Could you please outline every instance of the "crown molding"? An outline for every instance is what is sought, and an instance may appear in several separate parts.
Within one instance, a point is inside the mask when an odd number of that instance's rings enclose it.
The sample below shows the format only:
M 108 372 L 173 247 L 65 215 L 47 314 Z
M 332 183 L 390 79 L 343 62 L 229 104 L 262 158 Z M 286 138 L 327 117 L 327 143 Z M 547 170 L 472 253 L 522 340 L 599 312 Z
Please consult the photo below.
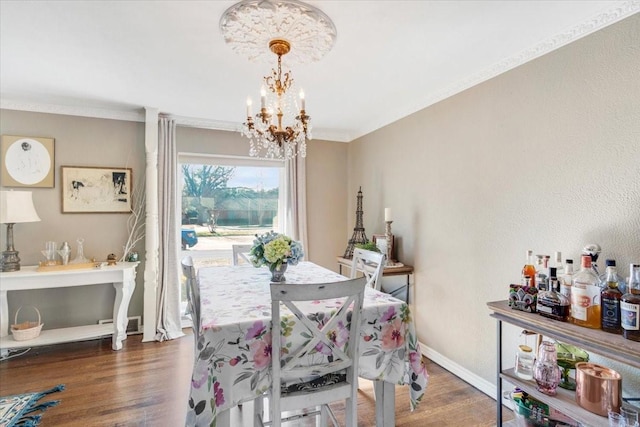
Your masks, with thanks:
M 73 106 L 46 104 L 30 102 L 23 102 L 2 98 L 0 101 L 0 108 L 10 110 L 26 111 L 33 112 L 53 114 L 98 118 L 138 122 L 145 122 L 145 117 L 144 112 L 142 108 L 134 110 L 123 110 Z
M 365 127 L 359 129 L 350 141 L 356 139 L 399 120 L 490 79 L 562 47 L 632 15 L 640 12 L 640 0 L 634 0 L 623 3 L 592 18 L 564 32 L 551 37 L 532 47 L 499 62 L 478 73 L 477 73 L 423 99 L 404 109 L 392 114 L 386 111 L 385 116 L 371 122 Z

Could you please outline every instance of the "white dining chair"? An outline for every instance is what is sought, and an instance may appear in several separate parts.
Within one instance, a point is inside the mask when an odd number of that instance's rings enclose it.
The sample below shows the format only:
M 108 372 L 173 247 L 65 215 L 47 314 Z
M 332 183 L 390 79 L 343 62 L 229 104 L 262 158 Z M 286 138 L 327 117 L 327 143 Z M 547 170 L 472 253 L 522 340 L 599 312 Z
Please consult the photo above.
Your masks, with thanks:
M 272 383 L 267 396 L 269 403 L 269 421 L 265 421 L 263 397 L 254 400 L 254 426 L 270 425 L 280 427 L 282 422 L 309 416 L 320 416 L 320 426 L 326 426 L 329 417 L 335 426 L 339 425 L 328 403 L 345 400 L 346 427 L 357 427 L 358 349 L 360 335 L 362 306 L 366 279 L 363 277 L 355 279 L 331 283 L 315 284 L 285 284 L 271 283 L 272 315 Z M 281 305 L 286 306 L 292 314 L 295 322 L 304 326 L 309 338 L 302 348 L 282 350 L 287 338 L 282 335 L 281 325 L 282 317 Z M 322 327 L 308 317 L 299 307 L 299 302 L 306 301 L 326 300 L 337 299 L 343 300 L 341 306 L 330 318 L 324 319 Z M 348 329 L 349 337 L 344 346 L 338 345 L 329 338 L 337 327 Z M 328 350 L 332 353 L 328 361 L 319 361 L 317 355 L 310 357 L 310 353 L 319 347 L 323 347 L 323 352 Z M 283 419 L 282 413 L 305 409 L 314 408 L 301 414 L 294 412 Z
M 382 276 L 385 264 L 386 264 L 386 255 L 381 253 L 357 248 L 355 248 L 353 254 L 351 269 L 351 279 L 356 278 L 359 271 L 367 280 L 367 286 L 380 290 L 382 282 Z
M 201 335 L 201 324 L 200 293 L 198 280 L 191 256 L 185 256 L 181 262 L 182 271 L 186 280 L 187 310 L 191 317 L 194 336 L 195 349 L 197 350 Z
M 247 245 L 233 244 L 232 247 L 232 262 L 234 266 L 240 265 L 240 260 L 242 259 L 251 264 L 249 257 L 249 253 L 253 245 Z

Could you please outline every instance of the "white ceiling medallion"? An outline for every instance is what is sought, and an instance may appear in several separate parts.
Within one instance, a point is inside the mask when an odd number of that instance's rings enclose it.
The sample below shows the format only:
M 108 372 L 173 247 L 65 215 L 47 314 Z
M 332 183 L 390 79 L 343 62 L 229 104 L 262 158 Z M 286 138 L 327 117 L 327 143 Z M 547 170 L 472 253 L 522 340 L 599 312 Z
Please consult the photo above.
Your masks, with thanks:
M 223 14 L 219 23 L 220 30 L 227 44 L 231 46 L 233 50 L 252 61 L 273 62 L 273 55 L 269 48 L 269 42 L 274 39 L 281 39 L 287 41 L 291 46 L 291 50 L 287 57 L 287 63 L 292 64 L 305 64 L 318 61 L 333 48 L 337 35 L 336 29 L 330 18 L 322 11 L 310 5 L 294 0 L 244 0 L 228 8 Z

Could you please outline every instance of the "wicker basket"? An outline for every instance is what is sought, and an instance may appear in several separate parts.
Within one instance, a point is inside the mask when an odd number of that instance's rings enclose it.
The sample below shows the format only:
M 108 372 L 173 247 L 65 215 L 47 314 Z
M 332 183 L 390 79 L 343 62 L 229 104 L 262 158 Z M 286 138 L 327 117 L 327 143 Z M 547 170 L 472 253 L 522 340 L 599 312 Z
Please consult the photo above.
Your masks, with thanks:
M 11 329 L 13 336 L 14 340 L 19 341 L 24 341 L 36 338 L 40 335 L 43 325 L 41 322 L 41 316 L 39 310 L 34 306 L 29 306 L 34 309 L 38 316 L 38 321 L 34 322 L 26 321 L 18 324 L 18 315 L 22 307 L 21 305 L 16 312 L 14 320 L 15 324 L 11 325 Z

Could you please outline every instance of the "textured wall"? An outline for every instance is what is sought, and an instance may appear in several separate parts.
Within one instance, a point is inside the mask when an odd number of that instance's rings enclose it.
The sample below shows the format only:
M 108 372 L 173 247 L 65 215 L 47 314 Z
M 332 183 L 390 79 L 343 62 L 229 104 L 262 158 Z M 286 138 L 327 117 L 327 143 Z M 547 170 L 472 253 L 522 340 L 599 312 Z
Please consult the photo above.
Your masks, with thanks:
M 488 301 L 506 299 L 509 283 L 518 282 L 526 249 L 543 255 L 558 251 L 576 260 L 586 243 L 599 243 L 603 249 L 601 265 L 611 256 L 626 270 L 630 262 L 640 262 L 640 18 L 638 14 L 363 137 L 349 145 L 349 195 L 363 187 L 366 233 L 383 231 L 384 206 L 393 208 L 393 232 L 401 237 L 400 260 L 416 265 L 414 315 L 420 340 L 437 353 L 486 382 L 495 384 L 495 323 L 485 305 Z M 518 330 L 507 329 L 505 360 L 512 360 L 516 346 Z M 349 213 L 355 209 L 355 199 L 349 199 Z M 637 370 L 625 378 L 640 378 Z

